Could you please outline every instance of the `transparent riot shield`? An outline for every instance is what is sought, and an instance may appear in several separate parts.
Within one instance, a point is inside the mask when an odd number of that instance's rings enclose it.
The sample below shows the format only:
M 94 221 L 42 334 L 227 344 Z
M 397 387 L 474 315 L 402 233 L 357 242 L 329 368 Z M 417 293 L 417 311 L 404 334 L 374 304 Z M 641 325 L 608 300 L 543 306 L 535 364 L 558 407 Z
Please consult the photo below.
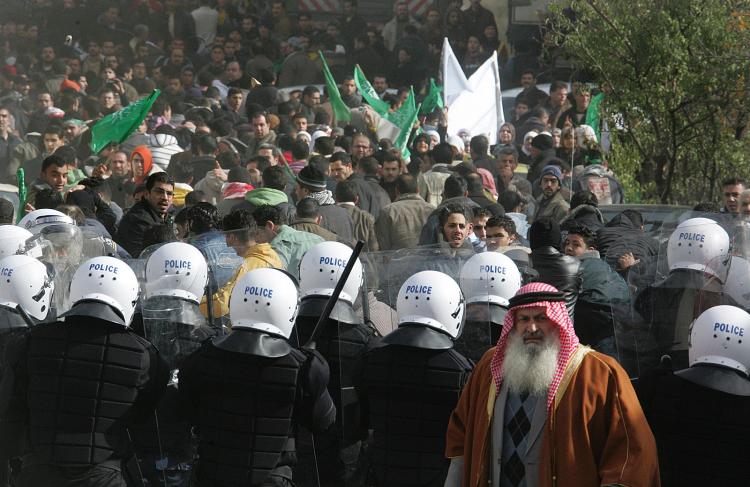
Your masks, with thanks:
M 209 320 L 210 325 L 219 330 L 229 329 L 230 325 L 228 304 L 233 285 L 239 276 L 237 274 L 245 259 L 226 243 L 236 243 L 234 236 L 238 238 L 244 237 L 244 231 L 230 232 L 222 232 L 213 230 L 203 234 L 189 237 L 184 241 L 198 248 L 206 259 L 209 271 L 209 278 L 208 291 L 201 305 L 202 314 Z M 243 269 L 248 270 L 259 267 L 269 267 L 268 263 L 264 260 L 262 248 L 252 249 L 252 246 L 248 246 L 249 262 Z M 208 295 L 213 297 L 209 304 Z
M 635 333 L 630 338 L 629 345 L 638 347 L 637 364 L 641 375 L 650 368 L 659 367 L 677 370 L 688 367 L 689 340 L 691 324 L 704 310 L 719 304 L 728 304 L 729 298 L 724 289 L 731 263 L 731 246 L 725 235 L 721 245 L 715 245 L 708 240 L 714 232 L 723 233 L 720 227 L 711 222 L 706 226 L 706 220 L 697 220 L 695 224 L 686 223 L 686 218 L 696 217 L 691 213 L 681 214 L 674 225 L 663 225 L 658 254 L 653 260 L 657 263 L 657 270 L 652 275 L 652 279 L 643 280 L 639 286 L 633 286 L 634 280 L 630 281 L 633 298 L 633 320 Z M 675 230 L 681 221 L 679 229 Z
M 518 266 L 512 258 L 499 252 L 490 251 L 477 254 L 468 259 L 463 265 L 459 277 L 459 282 L 466 304 L 466 315 L 462 332 L 455 343 L 455 349 L 470 360 L 478 362 L 482 357 L 499 339 L 508 310 L 509 300 L 515 295 L 522 285 L 523 275 Z
M 474 252 L 470 250 L 452 251 L 445 247 L 437 245 L 394 251 L 368 253 L 361 258 L 364 266 L 367 292 L 369 300 L 369 314 L 374 327 L 381 336 L 386 336 L 398 327 L 397 302 L 400 288 L 410 276 L 424 270 L 435 270 L 446 274 L 458 283 L 461 266 Z M 371 432 L 368 428 L 372 408 L 381 406 L 361 403 L 354 386 L 358 379 L 362 357 L 378 340 L 372 340 L 368 347 L 361 347 L 356 353 L 349 356 L 350 367 L 339 367 L 337 371 L 331 370 L 332 375 L 338 373 L 338 382 L 342 385 L 341 398 L 351 397 L 358 402 L 354 407 L 344 408 L 340 418 L 342 435 L 340 456 L 341 474 L 338 478 L 338 485 L 353 486 L 371 485 L 374 475 L 371 459 L 373 453 Z M 477 348 L 479 355 L 491 346 L 490 333 L 476 340 L 468 340 L 468 346 Z M 341 340 L 338 344 L 341 356 L 352 343 Z M 395 425 L 399 414 L 398 404 L 394 403 L 395 410 L 391 411 Z M 324 475 L 320 485 L 326 485 Z M 335 326 L 344 326 L 337 322 Z M 297 476 L 295 483 L 300 482 Z
M 196 445 L 186 423 L 179 421 L 176 415 L 177 408 L 178 372 L 183 360 L 201 347 L 205 341 L 216 335 L 216 331 L 208 325 L 206 318 L 201 312 L 199 303 L 185 298 L 178 288 L 171 289 L 159 281 L 167 278 L 149 269 L 149 257 L 164 244 L 160 244 L 145 249 L 140 258 L 131 263 L 139 280 L 141 291 L 140 316 L 143 336 L 154 345 L 170 367 L 170 379 L 167 390 L 158 405 L 153 417 L 143 428 L 136 428 L 132 433 L 143 475 L 149 485 L 170 485 L 179 486 L 188 485 L 196 450 Z M 134 323 L 134 328 L 140 326 Z
M 723 289 L 728 298 L 732 300 L 734 305 L 738 306 L 746 311 L 750 312 L 750 262 L 744 257 L 736 255 L 731 257 L 730 265 L 725 283 Z
M 72 225 L 62 224 L 52 224 L 46 226 L 38 233 L 27 240 L 23 253 L 38 259 L 54 271 L 55 290 L 52 302 L 53 312 L 49 313 L 51 319 L 69 310 L 71 306 L 69 295 L 69 284 L 75 271 L 79 265 L 87 259 L 96 255 L 87 256 L 84 250 L 84 235 L 80 228 Z

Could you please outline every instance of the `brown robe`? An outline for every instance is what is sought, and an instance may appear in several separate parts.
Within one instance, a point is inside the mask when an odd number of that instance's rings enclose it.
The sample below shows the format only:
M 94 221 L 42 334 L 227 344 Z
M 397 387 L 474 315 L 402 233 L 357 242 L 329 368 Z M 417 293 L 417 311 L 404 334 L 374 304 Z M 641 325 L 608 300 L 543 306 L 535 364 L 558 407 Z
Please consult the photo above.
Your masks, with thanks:
M 596 487 L 613 484 L 631 487 L 660 486 L 657 452 L 654 438 L 627 374 L 613 358 L 579 345 L 569 361 L 554 402 L 552 420 L 548 419 L 543 433 L 542 458 L 540 465 L 540 487 Z M 490 479 L 491 423 L 496 395 L 496 388 L 490 372 L 490 364 L 495 348 L 491 348 L 483 357 L 475 368 L 450 419 L 447 433 L 446 454 L 447 458 L 464 457 L 463 487 L 487 486 Z

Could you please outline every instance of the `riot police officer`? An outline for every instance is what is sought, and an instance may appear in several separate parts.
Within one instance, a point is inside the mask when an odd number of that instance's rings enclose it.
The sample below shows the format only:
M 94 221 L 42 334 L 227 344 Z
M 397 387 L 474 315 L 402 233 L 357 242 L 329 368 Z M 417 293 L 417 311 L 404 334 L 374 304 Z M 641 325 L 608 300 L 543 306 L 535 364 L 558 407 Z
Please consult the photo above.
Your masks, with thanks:
M 353 306 L 362 285 L 363 268 L 359 260 L 355 264 L 330 315 L 316 340 L 316 346 L 331 368 L 331 376 L 328 389 L 338 411 L 336 425 L 324 434 L 316 435 L 315 440 L 318 474 L 323 485 L 357 485 L 358 464 L 362 438 L 367 434 L 360 429 L 358 400 L 353 386 L 352 375 L 353 367 L 365 351 L 377 342 L 374 330 L 355 314 Z M 299 345 L 307 343 L 323 310 L 352 254 L 352 248 L 337 242 L 322 242 L 309 249 L 300 261 L 300 309 L 296 322 L 296 332 Z M 303 445 L 307 446 L 307 438 L 302 438 Z M 305 469 L 306 465 L 300 465 L 300 469 Z
M 142 427 L 135 430 L 133 435 L 138 455 L 141 460 L 143 477 L 152 485 L 167 485 L 177 487 L 189 484 L 195 449 L 187 423 L 177 419 L 178 399 L 176 376 L 181 363 L 190 354 L 199 348 L 204 341 L 215 334 L 200 312 L 199 305 L 207 284 L 208 268 L 205 258 L 196 247 L 182 242 L 169 242 L 157 248 L 151 248 L 145 264 L 144 300 L 142 304 L 142 318 L 145 337 L 157 348 L 168 363 L 172 378 L 154 416 Z
M 77 485 L 119 487 L 126 485 L 122 471 L 129 457 L 129 429 L 132 424 L 151 414 L 166 384 L 168 372 L 165 364 L 152 344 L 128 330 L 138 295 L 138 282 L 132 270 L 121 261 L 110 257 L 97 257 L 84 262 L 75 272 L 70 283 L 70 295 L 73 305 L 60 321 L 33 327 L 28 334 L 9 344 L 6 350 L 8 368 L 5 369 L 0 397 L 9 398 L 0 417 L 25 419 L 27 443 L 18 485 L 25 487 L 45 485 L 67 486 Z
M 640 401 L 655 437 L 659 452 L 659 468 L 663 487 L 686 487 L 712 485 L 744 485 L 748 480 L 747 461 L 750 450 L 747 439 L 750 434 L 750 343 L 750 314 L 734 306 L 720 305 L 704 311 L 692 325 L 689 353 L 690 367 L 676 372 L 657 371 L 640 378 L 636 385 Z
M 0 260 L 0 378 L 3 374 L 2 364 L 5 356 L 5 346 L 15 337 L 28 331 L 28 327 L 47 318 L 54 289 L 54 284 L 47 271 L 47 267 L 36 259 L 22 255 L 10 255 Z M 21 455 L 22 450 L 21 440 L 24 426 L 19 422 L 0 420 L 0 452 L 0 486 L 8 485 L 9 477 L 8 463 L 11 458 Z M 5 226 L 4 231 L 13 228 L 27 232 L 19 227 Z M 1 240 L 7 243 L 13 238 L 9 236 Z M 18 246 L 10 244 L 11 249 Z M 21 233 L 21 238 L 26 237 Z M 20 244 L 20 239 L 15 243 Z
M 472 367 L 470 361 L 453 349 L 454 341 L 460 336 L 464 324 L 465 304 L 460 288 L 451 277 L 436 271 L 422 271 L 407 279 L 400 289 L 397 300 L 398 328 L 383 338 L 383 345 L 368 352 L 363 358 L 357 384 L 362 406 L 363 425 L 374 430 L 369 485 L 394 487 L 407 486 L 442 486 L 448 470 L 448 461 L 444 458 L 445 434 L 451 412 L 455 407 Z
M 473 255 L 463 266 L 460 273 L 460 287 L 466 299 L 466 322 L 461 335 L 455 342 L 455 349 L 463 355 L 476 362 L 499 338 L 504 318 L 508 308 L 509 301 L 521 286 L 521 275 L 515 263 L 506 255 L 496 252 L 485 252 Z
M 292 331 L 298 304 L 298 292 L 295 284 L 285 272 L 270 268 L 251 270 L 240 278 L 233 289 L 229 304 L 232 334 L 212 339 L 185 360 L 179 372 L 179 395 L 189 421 L 199 433 L 199 456 L 195 468 L 195 478 L 198 486 L 292 486 L 292 468 L 296 460 L 294 433 L 299 424 L 316 431 L 326 430 L 335 419 L 335 407 L 326 389 L 329 372 L 328 366 L 317 352 L 296 350 L 287 341 Z
M 654 363 L 664 354 L 668 355 L 675 370 L 688 366 L 688 348 L 689 326 L 700 312 L 714 305 L 734 303 L 729 296 L 721 292 L 728 273 L 730 258 L 730 241 L 727 232 L 713 220 L 702 218 L 692 218 L 681 223 L 672 233 L 667 244 L 668 277 L 645 288 L 635 299 L 634 306 L 647 327 L 652 344 L 640 344 L 639 349 L 637 360 L 641 362 L 642 370 L 650 362 Z M 647 356 L 649 348 L 655 352 L 651 358 Z

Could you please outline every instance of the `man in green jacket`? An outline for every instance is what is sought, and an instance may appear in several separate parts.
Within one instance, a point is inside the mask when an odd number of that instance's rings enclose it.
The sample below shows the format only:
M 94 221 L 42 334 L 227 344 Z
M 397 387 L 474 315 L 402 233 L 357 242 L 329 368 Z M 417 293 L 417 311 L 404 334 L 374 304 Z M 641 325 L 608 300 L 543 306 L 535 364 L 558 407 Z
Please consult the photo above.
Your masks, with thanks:
M 278 206 L 263 205 L 257 208 L 253 213 L 258 229 L 256 236 L 256 243 L 269 243 L 276 252 L 284 265 L 285 270 L 299 280 L 299 263 L 308 249 L 325 240 L 318 236 L 308 232 L 295 230 L 287 225 L 286 216 Z

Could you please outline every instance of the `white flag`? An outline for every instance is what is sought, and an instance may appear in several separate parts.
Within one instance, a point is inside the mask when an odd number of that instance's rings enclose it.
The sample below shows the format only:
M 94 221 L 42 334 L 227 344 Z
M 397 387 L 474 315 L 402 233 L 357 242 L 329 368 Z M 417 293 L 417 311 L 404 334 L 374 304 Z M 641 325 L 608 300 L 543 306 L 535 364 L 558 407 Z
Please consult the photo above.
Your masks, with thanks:
M 446 107 L 450 106 L 457 97 L 464 91 L 468 89 L 468 81 L 446 37 L 444 38 L 441 63 L 443 86 L 443 91 L 444 103 Z
M 492 56 L 483 63 L 467 81 L 466 88 L 459 93 L 448 107 L 448 124 L 447 131 L 448 135 L 456 135 L 463 130 L 467 131 L 473 136 L 482 134 L 488 137 L 490 144 L 496 144 L 498 128 L 504 123 L 504 118 L 497 55 L 494 51 Z

